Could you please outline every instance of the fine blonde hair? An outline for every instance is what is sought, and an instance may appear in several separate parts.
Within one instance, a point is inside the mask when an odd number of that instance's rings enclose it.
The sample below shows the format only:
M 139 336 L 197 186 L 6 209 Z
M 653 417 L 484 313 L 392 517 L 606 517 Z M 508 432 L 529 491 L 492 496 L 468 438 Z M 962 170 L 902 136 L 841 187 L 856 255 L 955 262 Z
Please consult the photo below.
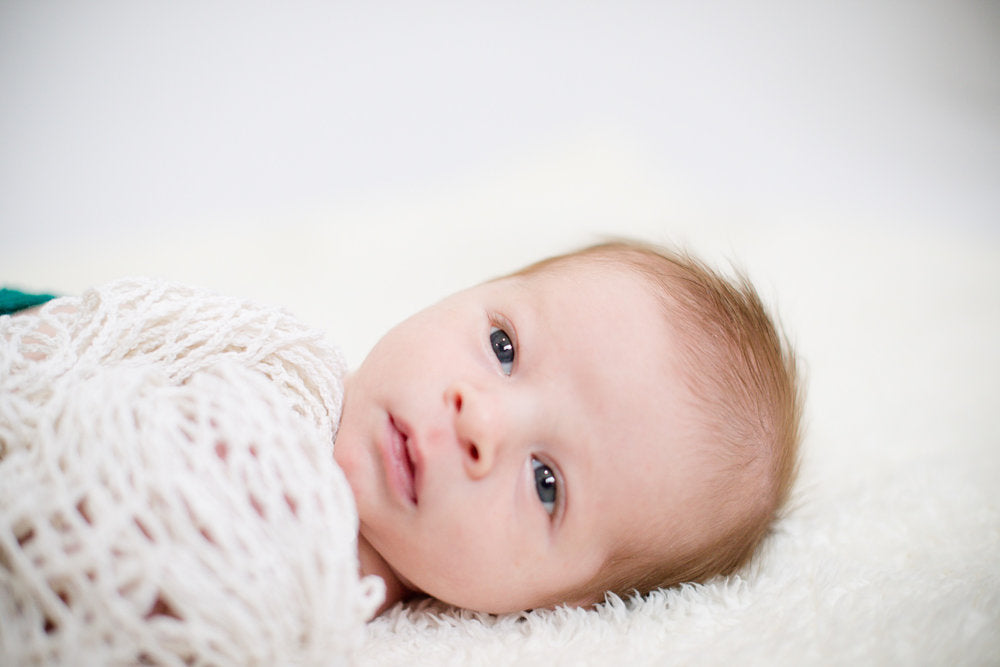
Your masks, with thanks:
M 683 378 L 694 400 L 693 408 L 704 441 L 698 444 L 710 451 L 717 472 L 708 490 L 719 511 L 709 528 L 710 538 L 691 550 L 666 558 L 654 549 L 624 549 L 612 556 L 594 579 L 562 595 L 562 600 L 592 598 L 607 591 L 623 595 L 734 573 L 749 561 L 787 500 L 796 473 L 801 429 L 801 400 L 795 356 L 788 341 L 768 313 L 754 287 L 742 272 L 730 280 L 688 253 L 630 240 L 615 240 L 543 260 L 519 271 L 515 276 L 543 272 L 567 261 L 586 260 L 617 263 L 642 275 L 658 299 L 670 329 L 675 332 L 680 342 Z

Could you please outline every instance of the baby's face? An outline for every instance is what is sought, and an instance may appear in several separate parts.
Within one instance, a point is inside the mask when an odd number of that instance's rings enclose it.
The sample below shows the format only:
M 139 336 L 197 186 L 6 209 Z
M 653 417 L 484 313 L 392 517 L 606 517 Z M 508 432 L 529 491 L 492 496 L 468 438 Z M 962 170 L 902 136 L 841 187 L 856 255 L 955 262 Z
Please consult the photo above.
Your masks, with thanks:
M 587 583 L 615 552 L 654 549 L 665 555 L 697 538 L 703 517 L 695 506 L 702 466 L 691 450 L 690 428 L 685 417 L 686 391 L 679 375 L 674 336 L 642 278 L 621 267 L 576 260 L 533 275 L 509 277 L 461 292 L 401 323 L 386 335 L 347 382 L 345 404 L 334 452 L 356 495 L 361 533 L 405 584 L 456 606 L 498 613 L 563 603 L 584 604 L 600 600 L 597 591 L 580 599 L 562 599 L 563 593 Z

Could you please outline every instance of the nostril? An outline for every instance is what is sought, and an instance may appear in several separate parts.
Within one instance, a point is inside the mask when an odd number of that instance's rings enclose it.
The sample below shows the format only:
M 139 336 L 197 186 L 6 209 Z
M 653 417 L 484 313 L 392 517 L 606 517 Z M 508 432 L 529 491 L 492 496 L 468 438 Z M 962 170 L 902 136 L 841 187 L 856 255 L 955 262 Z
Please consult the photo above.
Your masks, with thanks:
M 473 461 L 479 461 L 479 452 L 477 447 L 474 443 L 470 443 L 469 448 L 469 454 Z
M 456 393 L 454 400 L 454 406 L 457 411 L 461 411 L 462 407 L 462 399 L 461 395 Z

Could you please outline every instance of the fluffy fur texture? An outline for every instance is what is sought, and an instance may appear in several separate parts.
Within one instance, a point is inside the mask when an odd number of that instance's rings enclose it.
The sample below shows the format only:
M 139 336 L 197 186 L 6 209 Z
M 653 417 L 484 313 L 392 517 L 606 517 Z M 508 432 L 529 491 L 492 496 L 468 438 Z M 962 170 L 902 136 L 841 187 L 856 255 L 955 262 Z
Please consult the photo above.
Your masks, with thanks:
M 357 579 L 356 518 L 348 486 L 332 459 L 332 440 L 342 400 L 343 361 L 321 336 L 280 311 L 186 287 L 149 281 L 123 281 L 45 306 L 42 314 L 0 318 L 0 661 L 4 664 L 87 662 L 93 664 L 331 664 L 348 659 L 358 647 L 364 623 L 381 600 L 381 581 Z

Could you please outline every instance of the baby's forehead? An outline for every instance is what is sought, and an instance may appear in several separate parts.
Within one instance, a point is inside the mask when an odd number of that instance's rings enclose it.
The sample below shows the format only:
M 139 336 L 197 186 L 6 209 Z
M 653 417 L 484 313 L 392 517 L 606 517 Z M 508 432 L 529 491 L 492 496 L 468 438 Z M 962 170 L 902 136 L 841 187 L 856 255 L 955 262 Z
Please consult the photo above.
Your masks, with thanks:
M 625 283 L 641 286 L 651 300 L 660 302 L 658 286 L 650 278 L 650 272 L 644 270 L 634 262 L 614 254 L 578 254 L 548 259 L 489 282 L 497 283 L 517 289 L 531 289 L 543 286 L 557 293 L 568 294 L 583 292 L 602 293 L 613 293 Z M 601 280 L 587 281 L 586 276 L 600 276 Z
M 544 363 L 557 356 L 563 372 L 577 375 L 576 380 L 602 394 L 601 409 L 594 411 L 597 417 L 614 422 L 617 413 L 627 411 L 611 409 L 617 404 L 627 407 L 642 405 L 647 413 L 651 407 L 645 403 L 661 401 L 663 392 L 676 393 L 681 389 L 675 386 L 681 376 L 680 351 L 676 333 L 665 315 L 662 305 L 642 275 L 621 262 L 596 262 L 586 257 L 571 257 L 526 273 L 516 274 L 501 281 L 500 288 L 510 296 L 512 305 L 524 329 L 523 345 L 525 356 L 545 354 L 545 358 L 529 359 L 533 363 Z
M 561 275 L 569 274 L 581 270 L 602 268 L 607 269 L 618 269 L 630 271 L 636 271 L 636 264 L 623 254 L 612 252 L 587 252 L 559 256 L 543 260 L 527 266 L 509 275 L 516 275 L 527 276 L 548 274 Z
M 579 421 L 586 432 L 580 437 L 617 448 L 618 454 L 640 467 L 654 463 L 651 451 L 680 434 L 693 430 L 683 408 L 690 403 L 681 362 L 681 347 L 659 304 L 641 275 L 621 263 L 597 263 L 582 261 L 568 261 L 529 275 L 515 277 L 513 289 L 540 294 L 524 327 L 524 373 L 530 373 L 543 366 L 549 376 L 562 379 L 552 385 L 566 400 L 556 404 Z

